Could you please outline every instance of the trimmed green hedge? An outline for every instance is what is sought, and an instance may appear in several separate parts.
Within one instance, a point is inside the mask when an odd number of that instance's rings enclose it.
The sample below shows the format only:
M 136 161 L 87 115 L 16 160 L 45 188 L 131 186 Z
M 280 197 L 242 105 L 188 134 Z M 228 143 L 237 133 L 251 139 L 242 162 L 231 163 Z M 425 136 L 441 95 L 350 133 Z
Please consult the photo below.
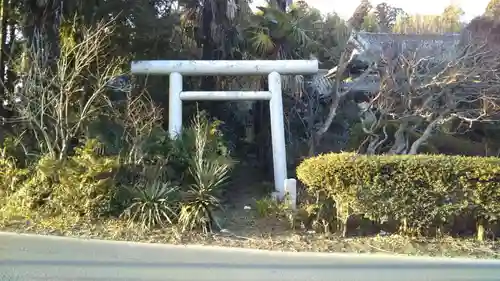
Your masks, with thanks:
M 307 159 L 297 167 L 297 176 L 311 193 L 320 193 L 335 201 L 337 214 L 338 227 L 345 229 L 348 218 L 353 214 L 364 214 L 376 221 L 389 218 L 398 221 L 403 232 L 413 232 L 424 233 L 432 229 L 440 229 L 446 224 L 465 213 L 472 214 L 478 225 L 477 232 L 478 239 L 484 239 L 484 231 L 488 224 L 496 221 L 500 216 L 500 158 L 486 157 L 471 157 L 436 155 L 360 155 L 352 153 L 331 153 Z

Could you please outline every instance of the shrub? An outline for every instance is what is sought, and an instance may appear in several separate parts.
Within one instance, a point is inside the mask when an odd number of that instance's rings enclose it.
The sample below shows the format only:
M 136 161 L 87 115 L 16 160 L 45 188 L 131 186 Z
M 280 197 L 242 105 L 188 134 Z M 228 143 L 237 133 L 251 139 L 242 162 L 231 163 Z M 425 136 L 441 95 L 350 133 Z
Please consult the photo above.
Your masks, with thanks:
M 28 169 L 29 177 L 19 183 L 19 188 L 9 198 L 8 203 L 12 208 L 43 211 L 50 214 L 71 214 L 91 218 L 96 218 L 110 211 L 110 203 L 114 195 L 114 171 L 117 167 L 117 159 L 110 157 L 102 157 L 96 151 L 99 147 L 99 142 L 90 139 L 83 148 L 76 148 L 75 155 L 64 159 L 55 159 L 47 155 L 40 158 L 38 162 Z
M 19 189 L 20 185 L 25 179 L 28 174 L 28 170 L 23 168 L 19 167 L 18 162 L 13 155 L 12 151 L 15 146 L 13 139 L 7 138 L 4 142 L 2 146 L 0 146 L 0 199 L 4 199 Z
M 222 192 L 221 188 L 226 184 L 232 166 L 232 162 L 225 150 L 220 150 L 220 141 L 218 141 L 220 136 L 214 128 L 203 115 L 198 114 L 193 121 L 192 128 L 188 131 L 192 133 L 194 142 L 193 153 L 188 164 L 189 175 L 191 179 L 191 183 L 187 185 L 187 189 L 184 193 L 179 218 L 179 222 L 183 230 L 191 230 L 198 227 L 202 227 L 203 231 L 210 233 L 217 222 L 214 216 L 214 211 L 221 208 L 220 199 Z
M 4 155 L 0 155 L 0 199 L 8 196 L 15 192 L 19 187 L 19 185 L 24 179 L 28 173 L 26 169 L 22 169 L 17 167 L 15 159 Z
M 297 176 L 306 186 L 313 195 L 319 193 L 334 200 L 337 214 L 336 217 L 331 219 L 337 223 L 337 229 L 345 234 L 346 230 L 345 226 L 351 213 L 350 208 L 357 205 L 356 187 L 358 181 L 368 180 L 371 176 L 367 174 L 363 175 L 365 178 L 357 178 L 356 173 L 353 173 L 352 168 L 358 165 L 362 165 L 363 158 L 355 157 L 355 154 L 347 153 L 341 154 L 329 154 L 307 159 L 300 164 L 297 169 Z M 351 173 L 345 174 L 345 170 L 351 170 Z
M 100 145 L 96 140 L 88 140 L 84 147 L 75 149 L 75 155 L 70 157 L 66 160 L 54 162 L 51 168 L 55 172 L 55 182 L 52 189 L 50 204 L 58 211 L 63 212 L 71 212 L 78 215 L 92 218 L 96 218 L 102 215 L 110 212 L 111 202 L 115 192 L 114 175 L 118 165 L 117 159 L 113 157 L 106 157 L 100 156 L 98 152 Z M 41 167 L 39 169 L 47 169 L 48 167 Z
M 437 155 L 361 155 L 350 153 L 327 154 L 305 160 L 297 169 L 297 177 L 313 192 L 320 192 L 333 199 L 336 205 L 338 226 L 345 233 L 347 220 L 353 213 L 362 213 L 376 220 L 391 218 L 400 222 L 402 231 L 420 233 L 441 227 L 443 223 L 466 211 L 472 211 L 480 225 L 479 232 L 485 223 L 495 221 L 500 213 L 500 158 L 469 157 Z M 477 233 L 480 239 L 484 238 L 484 233 Z
M 169 182 L 164 183 L 158 180 L 150 182 L 148 182 L 144 185 L 135 185 L 129 188 L 130 196 L 132 202 L 122 215 L 131 223 L 138 222 L 143 229 L 150 229 L 159 225 L 173 224 L 177 221 L 179 201 L 178 200 L 178 192 L 179 188 Z
M 122 216 L 132 223 L 138 223 L 143 227 L 147 229 L 168 224 L 178 223 L 181 229 L 185 231 L 201 228 L 205 231 L 212 231 L 215 220 L 213 212 L 221 207 L 219 200 L 221 196 L 222 188 L 226 182 L 233 162 L 223 146 L 222 137 L 214 127 L 203 114 L 198 114 L 193 121 L 192 125 L 184 130 L 180 138 L 174 140 L 164 139 L 157 145 L 151 145 L 147 159 L 158 159 L 151 164 L 142 164 L 142 169 L 134 181 L 126 185 L 125 207 L 126 209 Z
M 221 208 L 220 199 L 233 164 L 228 151 L 224 146 L 223 137 L 217 129 L 217 124 L 211 123 L 205 116 L 198 114 L 195 119 L 192 126 L 185 129 L 180 138 L 173 140 L 161 136 L 162 132 L 156 132 L 141 149 L 140 161 L 131 162 L 126 158 L 104 155 L 101 143 L 93 139 L 88 140 L 83 147 L 75 147 L 73 155 L 58 160 L 49 155 L 44 155 L 25 170 L 16 168 L 14 159 L 0 156 L 0 190 L 9 195 L 1 199 L 9 205 L 2 207 L 14 216 L 25 215 L 36 212 L 42 215 L 71 215 L 91 219 L 103 217 L 118 216 L 145 229 L 172 224 L 178 224 L 182 230 L 202 229 L 210 232 L 216 223 L 214 211 Z

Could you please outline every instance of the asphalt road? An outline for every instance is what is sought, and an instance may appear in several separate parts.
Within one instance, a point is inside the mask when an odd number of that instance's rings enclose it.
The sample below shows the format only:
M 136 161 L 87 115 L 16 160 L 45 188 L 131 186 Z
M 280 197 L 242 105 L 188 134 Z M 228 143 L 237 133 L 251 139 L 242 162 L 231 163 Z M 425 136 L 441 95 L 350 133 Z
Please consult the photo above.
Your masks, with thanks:
M 298 253 L 287 253 L 194 246 L 157 245 L 121 242 L 112 242 L 54 237 L 0 233 L 0 280 L 11 281 L 45 280 L 56 281 L 127 281 L 131 280 L 152 281 L 178 281 L 183 280 L 198 281 L 242 281 L 246 280 L 259 281 L 290 281 L 294 280 L 309 281 L 323 280 L 328 281 L 348 281 L 352 280 L 373 281 L 411 281 L 415 280 L 450 281 L 472 280 L 477 281 L 500 281 L 500 261 L 453 259 L 438 259 L 372 255 Z

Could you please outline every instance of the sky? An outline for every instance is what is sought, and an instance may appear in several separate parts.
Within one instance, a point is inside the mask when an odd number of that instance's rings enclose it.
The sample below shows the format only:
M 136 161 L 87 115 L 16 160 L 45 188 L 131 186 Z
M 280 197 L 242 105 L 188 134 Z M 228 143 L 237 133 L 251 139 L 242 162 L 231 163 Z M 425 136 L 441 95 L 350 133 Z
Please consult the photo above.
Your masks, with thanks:
M 462 7 L 461 8 L 465 11 L 464 20 L 469 20 L 483 13 L 487 5 L 490 0 L 387 0 L 383 1 L 377 0 L 372 0 L 371 3 L 375 6 L 381 2 L 385 2 L 392 6 L 395 6 L 401 8 L 409 14 L 440 14 L 447 5 L 452 4 Z M 334 11 L 342 17 L 349 18 L 359 3 L 357 0 L 305 0 L 308 4 L 326 13 Z M 254 4 L 258 5 L 264 2 L 262 0 L 254 0 Z

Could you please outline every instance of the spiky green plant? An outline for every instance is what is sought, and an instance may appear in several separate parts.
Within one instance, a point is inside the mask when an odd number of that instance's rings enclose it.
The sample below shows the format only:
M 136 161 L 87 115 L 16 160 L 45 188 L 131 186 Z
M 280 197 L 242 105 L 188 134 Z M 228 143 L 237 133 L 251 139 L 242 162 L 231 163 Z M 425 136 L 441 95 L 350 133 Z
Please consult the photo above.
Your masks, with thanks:
M 195 152 L 189 166 L 189 172 L 194 182 L 188 186 L 188 190 L 184 194 L 184 199 L 180 210 L 179 221 L 183 231 L 190 230 L 201 227 L 204 232 L 212 232 L 214 223 L 217 223 L 214 218 L 213 212 L 222 207 L 219 200 L 219 196 L 221 189 L 227 181 L 229 172 L 231 168 L 231 164 L 227 161 L 226 157 L 207 154 L 207 146 L 210 133 L 211 135 L 210 126 L 207 120 L 203 118 L 198 114 L 194 120 L 192 130 L 193 128 L 195 143 Z
M 169 182 L 163 182 L 160 180 L 156 180 L 144 185 L 140 184 L 134 185 L 129 188 L 132 204 L 124 211 L 123 216 L 131 223 L 138 223 L 143 229 L 151 229 L 157 226 L 172 224 L 177 220 L 178 210 L 178 195 L 179 187 Z

